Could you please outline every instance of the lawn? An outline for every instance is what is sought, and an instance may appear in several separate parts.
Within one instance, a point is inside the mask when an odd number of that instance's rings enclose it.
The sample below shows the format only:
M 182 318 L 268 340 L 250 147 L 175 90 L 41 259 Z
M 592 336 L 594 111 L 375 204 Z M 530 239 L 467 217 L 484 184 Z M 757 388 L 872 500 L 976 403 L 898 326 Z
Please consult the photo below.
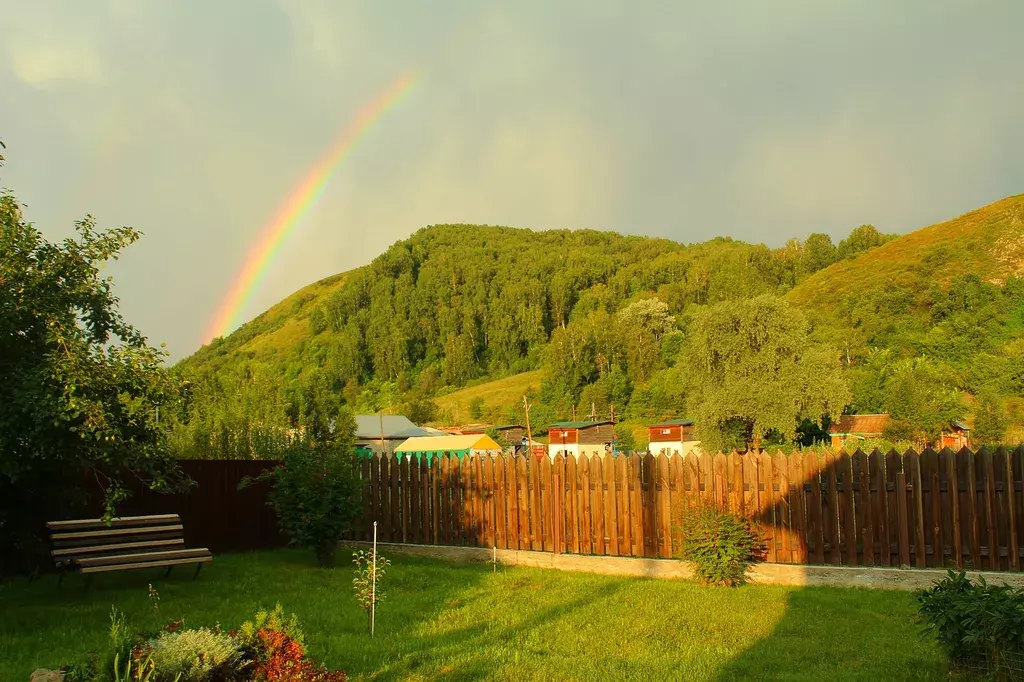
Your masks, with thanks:
M 132 625 L 147 630 L 182 615 L 190 626 L 220 624 L 233 629 L 258 608 L 278 602 L 301 618 L 311 655 L 359 680 L 724 680 L 728 679 L 845 680 L 945 679 L 945 666 L 937 647 L 919 637 L 912 594 L 858 589 L 768 587 L 708 588 L 682 581 L 609 577 L 529 568 L 450 563 L 397 555 L 385 584 L 386 597 L 377 614 L 377 638 L 368 637 L 364 615 L 354 603 L 346 551 L 339 556 L 341 567 L 330 572 L 313 567 L 308 554 L 292 550 L 218 556 L 193 583 L 188 568 L 166 580 L 159 570 L 98 576 L 89 590 L 79 576 L 72 576 L 58 589 L 52 575 L 36 582 L 12 581 L 0 585 L 0 680 L 24 681 L 36 667 L 58 667 L 103 643 L 111 605 L 126 612 Z M 151 580 L 160 593 L 159 612 L 155 614 L 145 589 Z

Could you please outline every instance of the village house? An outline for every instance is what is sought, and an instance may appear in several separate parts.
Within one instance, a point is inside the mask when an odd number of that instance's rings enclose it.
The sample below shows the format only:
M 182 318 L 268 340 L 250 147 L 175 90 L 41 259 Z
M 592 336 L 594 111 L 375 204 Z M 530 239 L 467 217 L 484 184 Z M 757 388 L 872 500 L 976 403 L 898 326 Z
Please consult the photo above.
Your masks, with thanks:
M 648 451 L 653 455 L 658 455 L 663 453 L 685 455 L 692 451 L 700 442 L 693 436 L 693 419 L 670 419 L 649 426 L 649 442 Z
M 939 449 L 948 448 L 954 450 L 958 450 L 970 447 L 970 427 L 962 422 L 954 421 L 949 428 L 943 431 L 940 438 Z
M 831 438 L 831 444 L 833 448 L 842 448 L 847 442 L 872 439 L 881 439 L 885 428 L 890 418 L 890 414 L 862 414 L 858 415 L 843 415 L 838 422 L 831 424 L 829 428 L 829 434 Z
M 602 456 L 606 454 L 607 448 L 612 442 L 614 437 L 614 425 L 611 420 L 603 421 L 571 421 L 557 422 L 550 425 L 548 433 L 548 455 L 552 458 L 559 453 L 578 457 L 582 455 L 593 456 Z
M 406 417 L 399 415 L 357 415 L 355 419 L 356 423 L 356 450 L 361 453 L 390 454 L 394 453 L 396 447 L 412 437 L 436 437 L 443 434 L 439 431 L 417 426 Z

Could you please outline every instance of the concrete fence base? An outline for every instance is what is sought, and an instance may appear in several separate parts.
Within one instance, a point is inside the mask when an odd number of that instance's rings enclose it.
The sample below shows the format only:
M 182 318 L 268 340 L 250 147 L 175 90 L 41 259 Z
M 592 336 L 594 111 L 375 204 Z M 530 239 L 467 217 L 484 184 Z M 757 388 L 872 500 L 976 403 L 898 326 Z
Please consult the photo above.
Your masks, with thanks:
M 544 552 L 390 543 L 377 543 L 381 554 L 402 554 L 435 558 L 459 562 L 496 562 L 501 564 L 610 575 L 674 579 L 693 579 L 693 571 L 688 563 L 676 560 L 563 554 Z M 946 575 L 945 569 L 816 566 L 760 563 L 752 566 L 747 576 L 750 583 L 772 585 L 858 587 L 881 589 L 916 590 L 929 587 Z M 982 571 L 967 571 L 973 581 L 982 576 L 990 583 L 1024 587 L 1024 574 Z M 372 544 L 367 542 L 355 542 L 348 545 L 364 548 Z

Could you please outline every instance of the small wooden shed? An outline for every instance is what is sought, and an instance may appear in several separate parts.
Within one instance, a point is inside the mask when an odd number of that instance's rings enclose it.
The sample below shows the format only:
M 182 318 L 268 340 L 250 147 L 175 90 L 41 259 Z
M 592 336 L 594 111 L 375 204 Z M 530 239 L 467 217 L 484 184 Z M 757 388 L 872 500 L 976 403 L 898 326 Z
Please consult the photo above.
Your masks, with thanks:
M 872 439 L 881 439 L 885 428 L 889 422 L 890 414 L 869 414 L 843 415 L 838 422 L 833 423 L 829 428 L 830 441 L 833 448 L 841 448 L 849 441 Z
M 940 448 L 950 448 L 954 450 L 959 450 L 965 447 L 970 447 L 970 428 L 966 423 L 955 421 L 951 423 L 949 428 L 944 430 L 941 435 L 940 444 Z
M 553 458 L 559 452 L 578 457 L 582 455 L 595 456 L 603 456 L 614 437 L 614 423 L 608 419 L 603 421 L 566 421 L 553 423 L 549 428 L 548 435 L 548 455 Z

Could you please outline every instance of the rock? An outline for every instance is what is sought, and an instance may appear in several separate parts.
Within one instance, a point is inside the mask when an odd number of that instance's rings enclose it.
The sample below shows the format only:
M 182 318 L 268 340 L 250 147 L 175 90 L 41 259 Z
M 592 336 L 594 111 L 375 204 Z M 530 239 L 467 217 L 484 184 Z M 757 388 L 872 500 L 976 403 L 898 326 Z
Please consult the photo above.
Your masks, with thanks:
M 40 668 L 33 672 L 30 677 L 29 682 L 62 682 L 63 676 L 59 671 L 53 670 L 49 670 Z

